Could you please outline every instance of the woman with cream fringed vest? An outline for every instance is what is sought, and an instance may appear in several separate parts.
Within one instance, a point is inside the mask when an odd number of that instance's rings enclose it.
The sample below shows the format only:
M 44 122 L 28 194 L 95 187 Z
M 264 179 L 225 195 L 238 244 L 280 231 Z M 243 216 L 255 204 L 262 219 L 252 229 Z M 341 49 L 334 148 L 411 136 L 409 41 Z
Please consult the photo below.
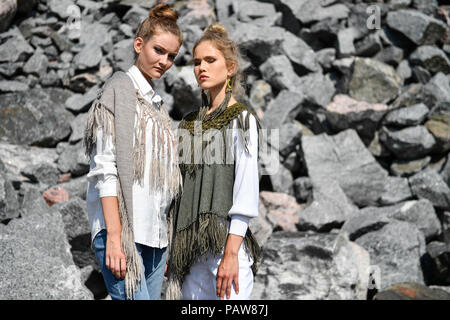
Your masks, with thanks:
M 178 17 L 177 13 L 166 4 L 160 4 L 149 10 L 149 15 L 138 28 L 134 42 L 135 64 L 126 72 L 117 71 L 107 81 L 90 109 L 84 139 L 87 154 L 90 158 L 90 170 L 88 174 L 87 207 L 91 228 L 92 246 L 99 264 L 108 292 L 112 299 L 134 299 L 139 300 L 160 299 L 168 245 L 168 228 L 167 217 L 173 205 L 173 200 L 181 190 L 181 177 L 176 156 L 177 138 L 172 128 L 171 121 L 161 98 L 155 90 L 152 79 L 159 79 L 173 64 L 182 43 L 182 33 L 176 22 Z
M 181 172 L 183 179 L 183 192 L 175 204 L 168 271 L 169 283 L 167 294 L 167 299 L 250 299 L 253 283 L 253 278 L 260 255 L 260 249 L 248 226 L 249 220 L 258 215 L 259 188 L 258 159 L 259 132 L 260 126 L 258 118 L 252 110 L 235 99 L 243 90 L 240 84 L 241 74 L 239 68 L 240 55 L 237 45 L 228 38 L 228 33 L 223 26 L 216 24 L 208 27 L 193 49 L 195 77 L 202 91 L 202 107 L 184 117 L 178 127 Z

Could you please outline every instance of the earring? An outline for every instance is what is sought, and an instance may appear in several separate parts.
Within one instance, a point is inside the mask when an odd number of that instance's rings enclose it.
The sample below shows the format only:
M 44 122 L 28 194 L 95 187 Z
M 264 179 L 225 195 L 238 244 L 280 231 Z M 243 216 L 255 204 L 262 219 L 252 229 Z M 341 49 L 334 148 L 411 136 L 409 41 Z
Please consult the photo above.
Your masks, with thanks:
M 227 85 L 226 92 L 232 92 L 232 82 L 231 78 L 227 78 Z

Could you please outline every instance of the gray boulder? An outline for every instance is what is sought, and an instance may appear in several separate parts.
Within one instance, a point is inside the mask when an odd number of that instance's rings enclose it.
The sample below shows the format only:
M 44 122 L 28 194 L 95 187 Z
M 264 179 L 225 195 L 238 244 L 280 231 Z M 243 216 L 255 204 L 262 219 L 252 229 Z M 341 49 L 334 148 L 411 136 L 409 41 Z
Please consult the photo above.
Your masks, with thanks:
M 444 105 L 437 107 L 431 111 L 425 124 L 425 127 L 429 130 L 436 140 L 437 144 L 437 148 L 440 152 L 444 153 L 450 150 L 450 103 L 446 103 L 446 108 Z
M 88 183 L 87 179 L 87 175 L 82 175 L 84 176 L 70 178 L 70 180 L 66 182 L 59 183 L 54 187 L 60 187 L 67 191 L 67 194 L 68 192 L 70 198 L 74 197 L 78 197 L 84 200 L 86 200 L 86 194 Z
M 429 111 L 428 107 L 425 104 L 421 103 L 410 106 L 406 107 L 397 109 L 389 112 L 383 120 L 383 124 L 389 126 L 402 127 L 418 125 L 422 124 L 425 120 Z
M 425 238 L 423 234 L 414 224 L 407 222 L 395 220 L 387 224 L 378 230 L 367 233 L 357 238 L 355 242 L 369 252 L 371 260 L 371 265 L 375 267 L 379 272 L 375 272 L 374 278 L 376 287 L 379 291 L 393 284 L 400 282 L 409 281 L 424 284 L 424 280 L 421 265 L 421 258 L 425 253 Z
M 28 178 L 33 182 L 37 182 L 41 183 L 45 185 L 52 186 L 56 184 L 59 178 L 59 172 L 55 164 L 43 163 L 34 165 L 28 166 L 23 169 L 21 174 Z
M 408 178 L 410 183 L 413 194 L 419 198 L 423 199 L 427 199 L 436 207 L 445 210 L 450 210 L 450 190 L 449 186 L 445 183 L 440 175 L 434 170 L 430 169 L 426 169 Z
M 409 199 L 413 197 L 407 178 L 387 176 L 385 183 L 385 187 L 378 200 L 380 205 L 388 205 L 393 204 Z
M 450 266 L 450 245 L 443 242 L 434 241 L 427 244 L 427 252 L 429 256 L 431 264 L 431 269 L 432 273 L 430 281 L 437 284 L 446 285 L 450 285 L 450 276 L 449 272 Z
M 0 110 L 4 115 L 8 114 L 9 116 L 0 118 L 0 137 L 5 141 L 17 144 L 23 144 L 47 147 L 55 146 L 59 141 L 63 140 L 69 136 L 71 132 L 70 123 L 74 116 L 64 109 L 64 102 L 68 95 L 68 91 L 61 89 L 36 89 L 26 92 L 6 94 L 2 95 L 0 102 Z
M 337 182 L 329 179 L 325 180 L 318 180 L 312 179 L 312 201 L 302 210 L 297 213 L 299 220 L 297 226 L 298 230 L 301 231 L 312 230 L 318 232 L 328 232 L 334 228 L 339 228 L 346 220 L 350 216 L 358 209 L 347 197 Z
M 31 88 L 25 83 L 19 81 L 11 80 L 13 81 L 4 80 L 0 80 L 0 93 L 4 93 L 19 92 L 27 91 Z
M 390 12 L 387 15 L 386 21 L 389 27 L 400 32 L 412 41 L 417 45 L 429 44 L 433 44 L 437 41 L 442 40 L 445 36 L 446 30 L 448 29 L 444 23 L 432 17 L 415 10 L 400 10 L 396 11 Z
M 84 149 L 82 143 L 84 142 L 80 141 L 73 145 L 68 144 L 64 142 L 60 143 L 57 148 L 60 155 L 57 161 L 58 169 L 63 173 L 70 173 L 74 176 L 80 176 L 86 174 L 89 170 L 89 164 L 88 160 L 85 155 Z
M 301 77 L 297 87 L 295 91 L 298 91 L 302 92 L 308 102 L 315 106 L 323 108 L 330 102 L 336 91 L 334 83 L 331 79 L 330 75 L 328 74 L 325 75 L 320 72 L 315 72 L 302 77 Z
M 1 159 L 0 160 L 0 165 L 3 166 L 0 170 L 0 221 L 2 221 L 18 217 L 20 213 L 19 212 L 19 203 L 18 196 L 11 182 L 8 178 L 6 174 L 6 169 Z
M 0 244 L 0 253 L 2 257 L 1 271 L 5 280 L 0 282 L 0 298 L 10 300 L 22 299 L 29 300 L 64 300 L 73 299 L 78 300 L 93 299 L 93 294 L 82 284 L 80 271 L 73 261 L 68 241 L 65 233 L 63 220 L 60 213 L 50 211 L 33 214 L 23 218 L 13 220 L 6 226 L 0 227 L 0 232 L 3 238 Z
M 390 171 L 393 175 L 398 176 L 410 176 L 419 172 L 425 168 L 430 162 L 431 158 L 430 156 L 426 156 L 426 157 L 418 159 L 410 160 L 394 160 L 391 165 L 390 167 Z
M 76 117 L 71 123 L 72 134 L 71 135 L 68 141 L 72 144 L 76 143 L 83 139 L 84 135 L 84 132 L 87 121 L 88 113 L 81 113 L 76 116 Z
M 14 36 L 10 38 L 0 45 L 0 62 L 5 62 L 12 63 L 20 61 L 26 61 L 29 56 L 35 51 L 28 43 L 24 38 L 20 32 L 16 32 Z
M 442 72 L 446 74 L 450 73 L 450 61 L 444 52 L 438 48 L 430 45 L 426 45 L 418 47 L 410 56 L 409 59 L 412 63 L 423 67 L 427 70 L 433 75 L 438 72 Z
M 85 93 L 84 94 L 76 93 L 70 96 L 65 102 L 65 107 L 69 110 L 75 113 L 85 112 L 88 111 L 89 107 L 90 107 L 92 102 L 98 97 L 99 90 L 99 86 L 95 86 L 91 88 Z
M 369 272 L 370 258 L 367 251 L 341 235 L 329 234 L 311 234 L 303 232 L 276 232 L 270 237 L 264 248 L 262 261 L 255 279 L 251 299 L 286 300 L 366 300 Z
M 287 31 L 284 36 L 284 40 L 282 43 L 282 49 L 284 53 L 294 65 L 303 69 L 309 72 L 317 72 L 321 70 L 316 58 L 314 51 L 300 38 L 291 33 Z
M 421 100 L 431 109 L 435 107 L 444 103 L 450 103 L 450 82 L 449 78 L 445 76 L 442 72 L 439 72 L 430 79 L 430 81 L 423 86 L 421 92 Z
M 4 0 L 0 2 L 0 32 L 3 32 L 7 30 L 16 14 L 17 10 L 17 0 Z
M 300 111 L 305 98 L 303 94 L 286 90 L 283 90 L 278 94 L 276 98 L 271 101 L 266 110 L 261 120 L 264 127 L 268 129 L 280 129 L 282 126 L 284 124 L 295 119 Z
M 418 125 L 416 126 L 408 127 L 399 130 L 389 129 L 383 126 L 380 135 L 380 140 L 398 159 L 415 159 L 427 155 L 434 147 L 436 142 L 434 138 L 425 126 Z
M 24 65 L 23 70 L 26 74 L 32 74 L 37 76 L 41 76 L 47 73 L 47 70 L 49 63 L 48 59 L 44 52 L 38 47 L 33 54 Z
M 308 170 L 309 175 L 312 180 L 321 179 L 331 179 L 336 180 L 346 195 L 354 203 L 359 206 L 374 205 L 378 203 L 380 196 L 384 193 L 386 181 L 388 174 L 376 161 L 370 152 L 369 152 L 353 129 L 348 129 L 332 136 L 322 134 L 315 136 L 302 136 L 302 146 L 304 161 Z
M 293 67 L 291 63 L 287 57 L 283 55 L 277 55 L 269 58 L 260 66 L 260 70 L 263 76 L 263 79 L 269 83 L 275 88 L 279 90 L 289 90 L 295 92 L 300 88 L 300 78 L 295 72 Z

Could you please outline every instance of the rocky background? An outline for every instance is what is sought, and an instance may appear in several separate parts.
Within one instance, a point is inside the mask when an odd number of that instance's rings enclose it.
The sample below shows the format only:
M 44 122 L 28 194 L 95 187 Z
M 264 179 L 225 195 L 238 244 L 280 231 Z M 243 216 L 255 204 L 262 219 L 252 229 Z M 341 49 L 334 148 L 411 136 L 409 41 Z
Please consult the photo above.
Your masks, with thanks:
M 263 247 L 264 257 L 255 280 L 253 299 L 450 299 L 450 61 L 449 6 L 438 0 L 397 0 L 372 2 L 359 0 L 276 0 L 272 1 L 192 0 L 188 1 L 168 1 L 179 13 L 185 40 L 174 67 L 156 84 L 176 125 L 183 115 L 200 105 L 200 93 L 193 74 L 191 48 L 205 27 L 215 21 L 222 22 L 242 48 L 247 92 L 246 102 L 258 112 L 266 128 L 279 130 L 279 144 L 272 143 L 280 165 L 277 174 L 261 176 L 260 215 L 250 223 Z M 83 154 L 81 142 L 87 111 L 105 80 L 115 71 L 128 69 L 132 62 L 134 31 L 156 1 L 28 0 L 0 0 L 0 222 L 0 299 L 102 299 L 108 296 L 90 245 L 90 234 L 85 205 L 86 180 L 89 164 Z

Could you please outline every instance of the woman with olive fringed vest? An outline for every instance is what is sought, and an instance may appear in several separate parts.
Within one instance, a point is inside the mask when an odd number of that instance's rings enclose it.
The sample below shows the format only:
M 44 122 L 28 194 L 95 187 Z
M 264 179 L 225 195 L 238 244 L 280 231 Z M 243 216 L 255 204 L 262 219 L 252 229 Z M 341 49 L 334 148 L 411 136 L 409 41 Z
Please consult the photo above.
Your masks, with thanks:
M 84 142 L 87 155 L 91 158 L 88 176 L 87 209 L 91 228 L 92 246 L 99 264 L 107 290 L 112 299 L 134 299 L 139 300 L 160 299 L 166 261 L 168 240 L 168 224 L 166 220 L 173 200 L 181 189 L 181 178 L 176 155 L 176 136 L 172 128 L 171 120 L 163 104 L 160 96 L 155 92 L 152 79 L 158 79 L 172 66 L 182 43 L 181 30 L 176 22 L 178 17 L 177 13 L 166 4 L 160 4 L 151 9 L 147 18 L 142 22 L 137 30 L 134 46 L 136 61 L 127 72 L 117 71 L 106 82 L 99 97 L 94 102 L 90 110 L 85 132 Z
M 228 38 L 228 33 L 222 25 L 210 25 L 193 48 L 195 76 L 202 90 L 203 106 L 198 110 L 189 114 L 180 122 L 178 131 L 180 139 L 179 144 L 181 151 L 179 162 L 183 181 L 183 193 L 176 203 L 173 220 L 173 231 L 168 268 L 169 283 L 167 297 L 173 299 L 249 299 L 253 286 L 253 278 L 260 255 L 260 249 L 248 227 L 249 219 L 258 216 L 259 187 L 258 160 L 258 139 L 260 126 L 257 116 L 246 106 L 236 101 L 234 96 L 240 88 L 239 52 L 236 44 Z M 203 90 L 208 90 L 209 94 L 208 98 Z M 195 143 L 198 138 L 203 142 Z M 215 158 L 210 162 L 205 160 Z

